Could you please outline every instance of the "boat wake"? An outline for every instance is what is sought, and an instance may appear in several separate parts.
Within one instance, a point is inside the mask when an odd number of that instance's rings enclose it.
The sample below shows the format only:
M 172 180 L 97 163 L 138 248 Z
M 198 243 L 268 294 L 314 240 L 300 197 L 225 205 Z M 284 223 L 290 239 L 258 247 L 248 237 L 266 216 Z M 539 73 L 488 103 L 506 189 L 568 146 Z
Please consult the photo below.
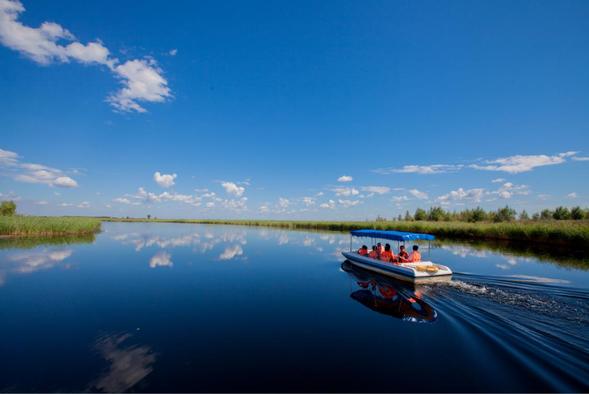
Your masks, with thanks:
M 566 282 L 549 278 L 525 276 L 487 276 L 457 273 L 451 282 L 423 286 L 424 299 L 460 330 L 466 338 L 484 336 L 490 347 L 477 349 L 481 354 L 486 350 L 491 361 L 498 351 L 509 357 L 496 362 L 512 362 L 515 370 L 528 375 L 548 391 L 589 391 L 589 290 L 563 286 Z

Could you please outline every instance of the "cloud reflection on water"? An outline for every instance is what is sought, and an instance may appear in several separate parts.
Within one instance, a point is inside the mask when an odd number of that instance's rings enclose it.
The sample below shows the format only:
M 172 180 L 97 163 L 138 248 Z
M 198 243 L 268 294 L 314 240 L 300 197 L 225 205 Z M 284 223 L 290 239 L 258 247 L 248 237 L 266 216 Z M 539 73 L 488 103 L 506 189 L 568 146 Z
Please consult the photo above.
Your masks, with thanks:
M 156 355 L 152 352 L 151 348 L 145 345 L 132 345 L 125 347 L 121 344 L 132 336 L 129 334 L 118 334 L 99 339 L 96 344 L 96 348 L 103 358 L 110 364 L 108 368 L 91 386 L 96 389 L 105 392 L 123 392 L 128 390 L 137 384 L 153 371 L 153 365 L 156 360 Z
M 43 249 L 28 251 L 18 251 L 9 254 L 0 266 L 0 287 L 4 284 L 9 273 L 21 274 L 29 274 L 34 272 L 53 268 L 72 255 L 73 251 L 69 249 L 60 248 L 60 249 L 43 248 Z
M 150 263 L 149 264 L 150 268 L 163 267 L 171 267 L 173 266 L 173 262 L 171 260 L 171 255 L 165 251 L 160 251 L 150 259 Z

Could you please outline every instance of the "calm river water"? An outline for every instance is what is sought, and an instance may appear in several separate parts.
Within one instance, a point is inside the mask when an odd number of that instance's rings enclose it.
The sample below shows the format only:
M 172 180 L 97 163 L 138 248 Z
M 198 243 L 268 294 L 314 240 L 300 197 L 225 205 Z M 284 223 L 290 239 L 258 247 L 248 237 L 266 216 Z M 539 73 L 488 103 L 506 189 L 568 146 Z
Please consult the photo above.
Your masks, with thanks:
M 346 265 L 340 251 L 349 248 L 349 236 L 344 234 L 284 231 L 274 229 L 176 224 L 104 223 L 102 232 L 92 243 L 28 244 L 0 241 L 0 392 L 55 391 L 152 391 L 371 391 L 589 391 L 589 262 L 571 260 L 558 262 L 462 244 L 441 244 L 431 250 L 429 259 L 451 266 L 456 273 L 448 284 L 407 287 Z

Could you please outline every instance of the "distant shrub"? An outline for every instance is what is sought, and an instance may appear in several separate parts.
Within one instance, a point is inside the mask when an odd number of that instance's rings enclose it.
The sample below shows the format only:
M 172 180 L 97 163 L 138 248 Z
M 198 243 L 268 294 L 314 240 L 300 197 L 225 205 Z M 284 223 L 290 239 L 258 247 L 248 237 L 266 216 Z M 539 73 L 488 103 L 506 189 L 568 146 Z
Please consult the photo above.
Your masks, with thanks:
M 558 206 L 560 207 L 557 207 L 553 214 L 553 218 L 556 220 L 567 220 L 571 218 L 571 214 L 567 207 Z
M 577 220 L 581 220 L 585 218 L 585 213 L 578 205 L 577 207 L 573 207 L 571 210 L 571 219 Z
M 15 215 L 16 211 L 16 205 L 14 201 L 2 201 L 0 204 L 0 215 L 3 216 L 11 216 Z
M 493 221 L 496 222 L 509 222 L 515 220 L 516 216 L 516 211 L 513 209 L 507 206 L 504 207 L 499 209 L 495 212 L 493 214 Z
M 552 211 L 548 209 L 545 209 L 540 212 L 540 219 L 546 220 L 554 218 L 553 217 L 553 213 Z
M 417 221 L 423 221 L 427 219 L 427 214 L 425 210 L 420 208 L 417 208 L 414 215 L 414 219 Z

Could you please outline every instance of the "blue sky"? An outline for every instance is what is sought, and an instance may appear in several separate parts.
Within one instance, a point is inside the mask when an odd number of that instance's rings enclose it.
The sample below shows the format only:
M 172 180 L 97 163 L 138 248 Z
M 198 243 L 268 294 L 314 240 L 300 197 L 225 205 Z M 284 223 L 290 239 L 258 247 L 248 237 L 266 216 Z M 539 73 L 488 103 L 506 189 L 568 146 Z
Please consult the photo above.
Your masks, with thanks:
M 362 219 L 393 215 L 438 204 L 450 209 L 480 206 L 491 209 L 507 204 L 530 212 L 559 205 L 588 205 L 589 138 L 589 3 L 585 1 L 529 1 L 209 2 L 97 2 L 0 0 L 0 199 L 16 198 L 21 213 L 216 218 Z

